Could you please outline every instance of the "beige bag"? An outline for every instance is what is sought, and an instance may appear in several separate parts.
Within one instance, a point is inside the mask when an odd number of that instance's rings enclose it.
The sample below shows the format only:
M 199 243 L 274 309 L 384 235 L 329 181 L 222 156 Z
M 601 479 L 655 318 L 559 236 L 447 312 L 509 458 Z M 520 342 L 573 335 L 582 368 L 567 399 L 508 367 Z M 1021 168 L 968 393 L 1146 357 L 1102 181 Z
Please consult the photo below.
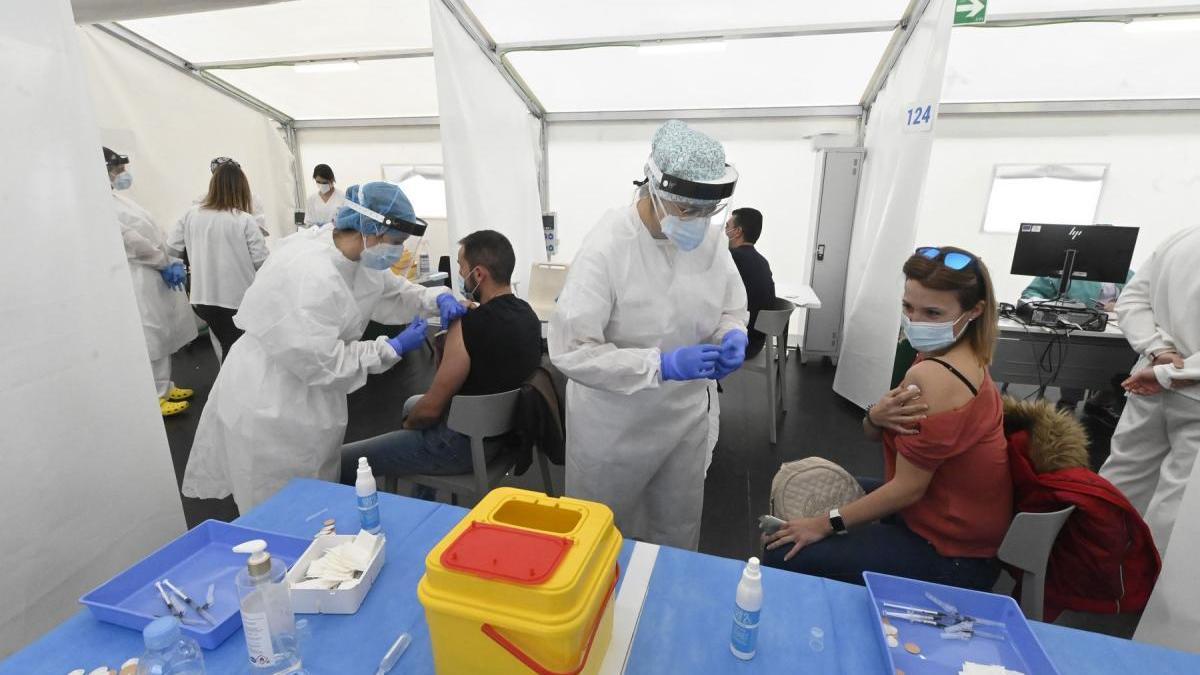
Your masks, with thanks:
M 862 497 L 865 493 L 858 481 L 840 466 L 823 458 L 810 457 L 783 464 L 772 480 L 771 493 L 771 514 L 784 520 L 827 515 L 829 511 Z

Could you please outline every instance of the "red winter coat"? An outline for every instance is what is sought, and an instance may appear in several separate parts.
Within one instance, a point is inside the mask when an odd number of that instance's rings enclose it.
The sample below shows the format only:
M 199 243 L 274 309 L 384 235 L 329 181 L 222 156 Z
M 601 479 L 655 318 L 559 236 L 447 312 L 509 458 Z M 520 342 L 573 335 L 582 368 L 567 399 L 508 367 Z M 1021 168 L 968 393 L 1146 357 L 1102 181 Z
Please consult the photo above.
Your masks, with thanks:
M 1014 486 L 1014 507 L 1017 511 L 1050 512 L 1074 505 L 1076 509 L 1063 527 L 1049 558 L 1045 590 L 1044 620 L 1052 621 L 1064 610 L 1111 614 L 1144 610 L 1162 565 L 1148 527 L 1131 504 L 1117 488 L 1085 466 L 1058 469 L 1036 474 L 1030 455 L 1031 433 L 1023 429 L 1009 434 L 1009 457 Z

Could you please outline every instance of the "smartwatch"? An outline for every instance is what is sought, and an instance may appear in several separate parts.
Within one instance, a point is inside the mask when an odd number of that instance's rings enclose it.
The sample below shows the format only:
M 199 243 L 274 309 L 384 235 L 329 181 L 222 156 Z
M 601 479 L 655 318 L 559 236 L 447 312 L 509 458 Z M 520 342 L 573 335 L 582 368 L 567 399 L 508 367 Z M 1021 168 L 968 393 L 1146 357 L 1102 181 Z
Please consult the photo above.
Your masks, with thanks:
M 843 535 L 848 532 L 843 519 L 838 508 L 834 508 L 828 513 L 829 521 L 834 533 L 838 535 Z

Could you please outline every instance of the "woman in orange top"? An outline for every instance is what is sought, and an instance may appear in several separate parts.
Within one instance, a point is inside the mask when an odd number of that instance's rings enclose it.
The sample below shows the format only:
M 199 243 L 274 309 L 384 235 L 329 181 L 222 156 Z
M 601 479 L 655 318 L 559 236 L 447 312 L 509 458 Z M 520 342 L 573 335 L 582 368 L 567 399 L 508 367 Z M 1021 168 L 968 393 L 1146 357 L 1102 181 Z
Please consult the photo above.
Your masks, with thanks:
M 886 482 L 859 479 L 869 494 L 824 516 L 794 520 L 766 539 L 766 564 L 799 572 L 861 584 L 864 570 L 989 591 L 1001 569 L 995 556 L 1012 516 L 1012 484 L 1004 437 L 1001 396 L 988 374 L 997 332 L 996 304 L 987 268 L 976 256 L 961 249 L 922 247 L 904 264 L 905 284 L 902 321 L 905 334 L 920 356 L 901 384 L 868 410 L 862 424 L 867 437 L 883 442 Z

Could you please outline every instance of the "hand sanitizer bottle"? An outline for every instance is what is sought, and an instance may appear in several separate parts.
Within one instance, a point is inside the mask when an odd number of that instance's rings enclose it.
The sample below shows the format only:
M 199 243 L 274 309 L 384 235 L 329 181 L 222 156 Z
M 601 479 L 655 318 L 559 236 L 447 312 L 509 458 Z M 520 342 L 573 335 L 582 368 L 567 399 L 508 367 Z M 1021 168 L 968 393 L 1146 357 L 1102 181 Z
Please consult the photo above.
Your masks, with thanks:
M 378 497 L 375 479 L 366 457 L 360 457 L 358 467 L 355 487 L 361 524 L 361 529 L 371 534 L 378 534 L 381 529 L 381 523 L 378 502 Z
M 301 662 L 288 584 L 285 579 L 286 567 L 281 561 L 272 558 L 266 550 L 266 541 L 253 540 L 234 547 L 235 552 L 249 554 L 247 569 L 238 572 L 236 581 L 240 602 L 242 621 L 252 672 L 256 674 L 282 675 L 300 670 Z
M 751 557 L 744 569 L 736 593 L 736 601 L 730 647 L 733 654 L 739 659 L 748 660 L 755 657 L 758 626 L 763 596 L 762 591 L 760 563 L 758 557 Z

